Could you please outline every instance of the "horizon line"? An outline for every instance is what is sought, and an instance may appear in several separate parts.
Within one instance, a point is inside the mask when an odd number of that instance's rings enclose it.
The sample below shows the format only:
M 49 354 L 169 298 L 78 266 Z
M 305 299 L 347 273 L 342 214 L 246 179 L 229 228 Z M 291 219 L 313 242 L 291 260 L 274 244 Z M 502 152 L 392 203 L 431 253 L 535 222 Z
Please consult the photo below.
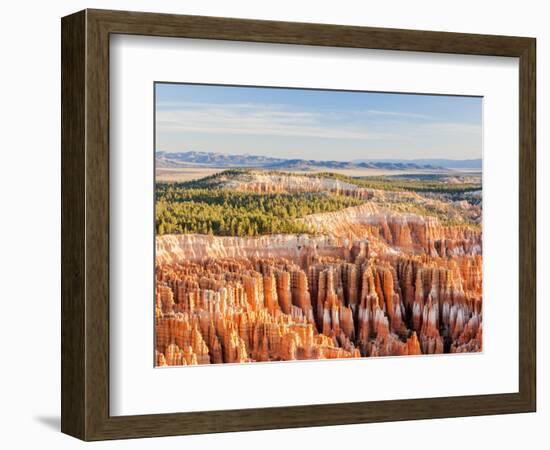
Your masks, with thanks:
M 393 157 L 387 158 L 359 158 L 342 160 L 324 159 L 312 159 L 304 157 L 298 158 L 294 158 L 271 156 L 254 153 L 227 153 L 205 150 L 191 150 L 173 151 L 156 149 L 155 154 L 160 152 L 165 153 L 171 153 L 175 154 L 182 153 L 203 153 L 216 154 L 230 156 L 250 156 L 263 157 L 284 160 L 294 160 L 298 159 L 306 161 L 332 161 L 343 162 L 366 161 L 414 161 L 431 160 L 454 161 L 482 161 L 483 157 L 475 158 L 463 158 L 459 159 L 455 158 L 431 157 L 411 158 L 397 158 Z

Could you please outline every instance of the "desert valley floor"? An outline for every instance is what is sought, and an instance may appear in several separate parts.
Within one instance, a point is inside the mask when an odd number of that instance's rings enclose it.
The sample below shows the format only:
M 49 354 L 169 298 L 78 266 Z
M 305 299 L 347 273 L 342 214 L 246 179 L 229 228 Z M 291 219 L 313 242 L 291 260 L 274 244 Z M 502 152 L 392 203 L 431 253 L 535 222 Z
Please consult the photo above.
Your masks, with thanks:
M 411 355 L 482 351 L 482 210 L 480 174 L 457 172 L 399 174 L 391 176 L 349 176 L 331 171 L 314 173 L 255 169 L 212 170 L 204 177 L 156 183 L 156 221 L 155 366 L 161 366 Z

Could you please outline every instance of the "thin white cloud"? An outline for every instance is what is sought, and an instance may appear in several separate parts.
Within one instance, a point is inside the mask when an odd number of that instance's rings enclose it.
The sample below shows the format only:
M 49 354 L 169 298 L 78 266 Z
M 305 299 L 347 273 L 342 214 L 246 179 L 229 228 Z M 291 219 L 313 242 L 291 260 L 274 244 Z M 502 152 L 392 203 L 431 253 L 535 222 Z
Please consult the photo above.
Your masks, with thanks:
M 418 125 L 415 129 L 420 132 L 428 134 L 432 134 L 437 133 L 438 135 L 451 137 L 459 135 L 479 135 L 481 138 L 482 128 L 481 124 L 454 122 L 434 122 L 430 123 L 425 123 Z
M 389 116 L 393 117 L 412 118 L 430 120 L 434 120 L 434 117 L 427 115 L 415 113 L 403 112 L 397 111 L 393 111 L 377 110 L 371 109 L 366 111 L 367 114 L 377 116 Z
M 482 125 L 438 120 L 427 115 L 394 111 L 365 110 L 359 111 L 318 110 L 314 111 L 302 110 L 281 104 L 234 103 L 166 102 L 157 104 L 156 123 L 160 147 L 181 150 L 182 146 L 214 148 L 218 151 L 239 149 L 257 153 L 260 149 L 269 150 L 277 156 L 281 150 L 281 139 L 285 139 L 284 148 L 300 145 L 300 152 L 307 148 L 315 152 L 331 152 L 331 158 L 374 150 L 385 155 L 390 150 L 397 157 L 408 156 L 414 151 L 416 157 L 437 155 L 444 156 L 473 154 L 481 149 Z
M 156 106 L 157 110 L 172 109 L 178 110 L 181 109 L 202 109 L 221 108 L 230 107 L 234 109 L 257 109 L 259 105 L 256 103 L 232 103 L 229 105 L 225 103 L 205 102 L 179 101 L 157 101 Z M 274 108 L 276 105 L 261 105 L 262 108 Z
M 166 109 L 159 109 L 156 116 L 158 132 L 191 132 L 227 134 L 307 137 L 337 139 L 371 140 L 387 138 L 387 133 L 370 129 L 364 124 L 351 124 L 348 120 L 344 120 L 347 116 L 304 111 L 287 110 L 280 106 L 274 105 L 264 107 L 257 105 L 243 105 L 205 104 L 195 105 L 187 104 L 185 109 L 179 103 L 180 108 Z

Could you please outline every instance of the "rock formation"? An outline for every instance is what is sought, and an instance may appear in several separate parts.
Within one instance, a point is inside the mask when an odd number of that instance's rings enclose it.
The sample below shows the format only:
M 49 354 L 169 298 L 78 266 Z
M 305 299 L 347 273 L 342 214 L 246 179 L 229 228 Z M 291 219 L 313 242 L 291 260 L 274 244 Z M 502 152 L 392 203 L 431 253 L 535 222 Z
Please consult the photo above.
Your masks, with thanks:
M 295 248 L 289 248 L 289 254 L 278 257 L 257 257 L 256 246 L 250 256 L 205 258 L 180 262 L 158 263 L 156 271 L 156 365 L 177 365 L 231 363 L 309 359 L 348 358 L 481 351 L 481 256 L 476 254 L 460 254 L 452 258 L 426 254 L 400 254 L 379 256 L 368 251 L 368 242 L 352 241 L 334 249 L 334 256 L 313 255 L 306 263 Z M 301 242 L 297 236 L 292 242 Z

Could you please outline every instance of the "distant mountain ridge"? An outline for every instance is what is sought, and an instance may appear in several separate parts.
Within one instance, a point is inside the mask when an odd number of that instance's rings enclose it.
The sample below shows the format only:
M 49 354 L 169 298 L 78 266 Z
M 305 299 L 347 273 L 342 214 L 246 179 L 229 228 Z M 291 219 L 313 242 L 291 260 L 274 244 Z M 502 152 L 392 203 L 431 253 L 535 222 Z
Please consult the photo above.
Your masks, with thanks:
M 394 159 L 386 159 L 382 160 L 370 159 L 361 159 L 353 160 L 354 163 L 373 162 L 382 161 L 390 163 L 412 163 L 422 165 L 429 165 L 441 167 L 449 169 L 482 169 L 482 159 L 466 159 L 462 160 L 444 159 L 414 159 L 410 160 Z
M 306 170 L 318 168 L 337 169 L 351 169 L 355 168 L 395 170 L 415 169 L 420 170 L 444 170 L 444 166 L 414 161 L 396 160 L 363 160 L 349 161 L 292 159 L 276 158 L 258 155 L 245 154 L 241 155 L 194 151 L 180 152 L 173 152 L 156 151 L 156 168 L 189 168 L 193 167 L 230 168 L 257 168 L 279 170 Z

